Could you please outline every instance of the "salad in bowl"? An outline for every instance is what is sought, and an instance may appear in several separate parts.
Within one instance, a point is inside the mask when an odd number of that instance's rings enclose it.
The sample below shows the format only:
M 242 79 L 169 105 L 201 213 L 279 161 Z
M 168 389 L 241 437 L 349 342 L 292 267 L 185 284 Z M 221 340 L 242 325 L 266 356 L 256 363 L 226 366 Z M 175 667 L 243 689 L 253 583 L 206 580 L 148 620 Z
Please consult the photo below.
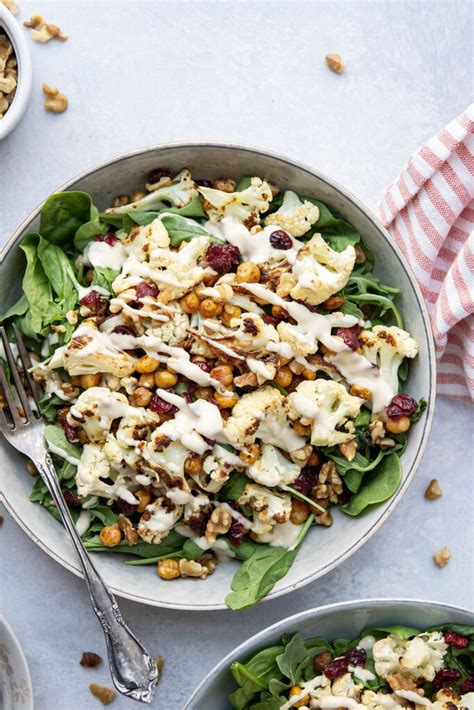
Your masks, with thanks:
M 400 458 L 412 428 L 427 404 L 404 391 L 411 361 L 418 356 L 419 344 L 410 334 L 396 305 L 397 287 L 382 283 L 374 274 L 374 256 L 360 233 L 320 200 L 279 188 L 260 176 L 196 180 L 187 168 L 174 175 L 162 166 L 150 172 L 145 187 L 131 196 L 120 195 L 101 213 L 86 192 L 73 191 L 54 194 L 43 204 L 38 232 L 27 234 L 20 243 L 27 260 L 21 299 L 3 315 L 2 322 L 20 327 L 34 361 L 33 376 L 43 389 L 42 412 L 47 421 L 46 435 L 66 499 L 89 551 L 126 553 L 125 565 L 153 565 L 162 580 L 207 579 L 225 557 L 240 561 L 225 602 L 232 609 L 246 609 L 265 596 L 289 569 L 311 526 L 331 527 L 335 507 L 353 518 L 394 496 L 402 481 Z M 30 499 L 58 515 L 43 481 L 36 480 Z

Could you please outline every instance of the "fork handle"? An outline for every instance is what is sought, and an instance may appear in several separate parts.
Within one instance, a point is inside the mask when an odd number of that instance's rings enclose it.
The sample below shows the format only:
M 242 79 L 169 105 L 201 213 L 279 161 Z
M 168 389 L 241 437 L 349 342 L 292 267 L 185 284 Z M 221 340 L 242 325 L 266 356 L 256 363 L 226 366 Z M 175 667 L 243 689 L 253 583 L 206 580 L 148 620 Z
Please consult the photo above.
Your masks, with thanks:
M 151 701 L 158 678 L 158 672 L 155 660 L 148 653 L 124 622 L 118 604 L 97 570 L 83 544 L 62 494 L 58 478 L 50 456 L 48 452 L 43 458 L 34 461 L 56 504 L 65 527 L 75 547 L 81 563 L 93 608 L 104 631 L 112 679 L 119 692 L 134 699 L 147 703 Z

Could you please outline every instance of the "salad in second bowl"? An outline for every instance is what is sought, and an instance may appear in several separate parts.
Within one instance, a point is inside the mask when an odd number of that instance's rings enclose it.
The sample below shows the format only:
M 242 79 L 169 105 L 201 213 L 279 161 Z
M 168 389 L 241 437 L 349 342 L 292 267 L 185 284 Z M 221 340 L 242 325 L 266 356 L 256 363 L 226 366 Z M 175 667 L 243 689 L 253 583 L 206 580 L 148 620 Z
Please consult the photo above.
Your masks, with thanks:
M 394 301 L 398 289 L 381 283 L 373 273 L 374 257 L 357 231 L 318 200 L 279 190 L 259 177 L 195 181 L 187 169 L 173 177 L 161 167 L 151 173 L 145 189 L 132 196 L 118 196 L 111 208 L 100 214 L 87 193 L 67 192 L 51 196 L 42 207 L 39 233 L 28 234 L 21 243 L 27 262 L 21 299 L 2 318 L 20 326 L 35 361 L 34 376 L 45 392 L 41 408 L 50 423 L 45 432 L 66 497 L 88 550 L 125 553 L 135 557 L 124 564 L 154 564 L 162 580 L 190 577 L 205 579 L 225 556 L 241 561 L 225 602 L 235 610 L 252 606 L 286 574 L 311 526 L 331 526 L 333 505 L 352 517 L 393 496 L 402 481 L 400 460 L 410 428 L 426 406 L 403 391 L 410 361 L 418 355 L 418 344 L 406 329 Z M 42 480 L 35 482 L 31 498 L 58 516 Z
M 230 706 L 236 710 L 289 710 L 294 707 L 303 710 L 311 708 L 365 710 L 400 710 L 401 707 L 420 710 L 426 707 L 432 710 L 474 710 L 474 626 L 445 624 L 422 631 L 402 625 L 365 629 L 358 639 L 341 638 L 329 641 L 321 637 L 303 639 L 298 632 L 291 637 L 282 636 L 280 644 L 262 650 L 245 663 L 233 662 L 231 671 L 238 687 L 229 697 Z

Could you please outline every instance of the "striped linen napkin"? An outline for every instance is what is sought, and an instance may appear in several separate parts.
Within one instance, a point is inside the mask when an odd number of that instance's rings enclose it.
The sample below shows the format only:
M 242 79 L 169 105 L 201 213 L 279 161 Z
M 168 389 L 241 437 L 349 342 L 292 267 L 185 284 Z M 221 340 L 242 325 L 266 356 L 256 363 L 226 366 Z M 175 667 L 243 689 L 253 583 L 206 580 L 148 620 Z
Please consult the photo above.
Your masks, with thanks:
M 434 335 L 438 365 L 438 392 L 464 402 L 474 402 L 474 103 L 462 114 L 439 132 L 412 155 L 398 179 L 393 182 L 387 190 L 378 209 L 379 216 L 411 266 L 424 296 L 430 315 Z

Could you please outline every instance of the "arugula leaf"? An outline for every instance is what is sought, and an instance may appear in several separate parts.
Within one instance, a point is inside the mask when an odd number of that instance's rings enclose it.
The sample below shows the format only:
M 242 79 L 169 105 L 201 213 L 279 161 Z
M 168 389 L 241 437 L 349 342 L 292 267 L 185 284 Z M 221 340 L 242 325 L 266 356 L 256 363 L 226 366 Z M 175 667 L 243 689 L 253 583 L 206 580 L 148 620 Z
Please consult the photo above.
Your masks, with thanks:
M 366 479 L 359 490 L 351 499 L 349 503 L 346 507 L 341 508 L 341 511 L 351 516 L 356 516 L 363 512 L 368 506 L 381 503 L 392 497 L 400 485 L 402 477 L 402 470 L 399 455 L 395 453 L 391 453 L 385 456 L 381 462 Z
M 75 459 L 79 462 L 81 454 L 80 448 L 69 442 L 64 433 L 64 430 L 59 426 L 50 424 L 45 427 L 44 434 L 47 443 L 50 447 L 54 447 L 51 450 L 57 455 L 62 457 L 67 456 L 70 458 Z
M 314 204 L 319 208 L 320 215 L 318 220 L 311 231 L 321 233 L 325 240 L 334 250 L 339 252 L 343 251 L 350 245 L 354 246 L 360 242 L 361 236 L 359 232 L 349 223 L 332 213 L 328 207 L 322 202 L 313 198 L 303 197 L 302 200 L 308 200 Z
M 113 293 L 112 284 L 119 274 L 120 273 L 109 268 L 99 267 L 95 267 L 93 271 L 93 280 L 91 284 L 99 286 L 106 289 L 111 293 Z

